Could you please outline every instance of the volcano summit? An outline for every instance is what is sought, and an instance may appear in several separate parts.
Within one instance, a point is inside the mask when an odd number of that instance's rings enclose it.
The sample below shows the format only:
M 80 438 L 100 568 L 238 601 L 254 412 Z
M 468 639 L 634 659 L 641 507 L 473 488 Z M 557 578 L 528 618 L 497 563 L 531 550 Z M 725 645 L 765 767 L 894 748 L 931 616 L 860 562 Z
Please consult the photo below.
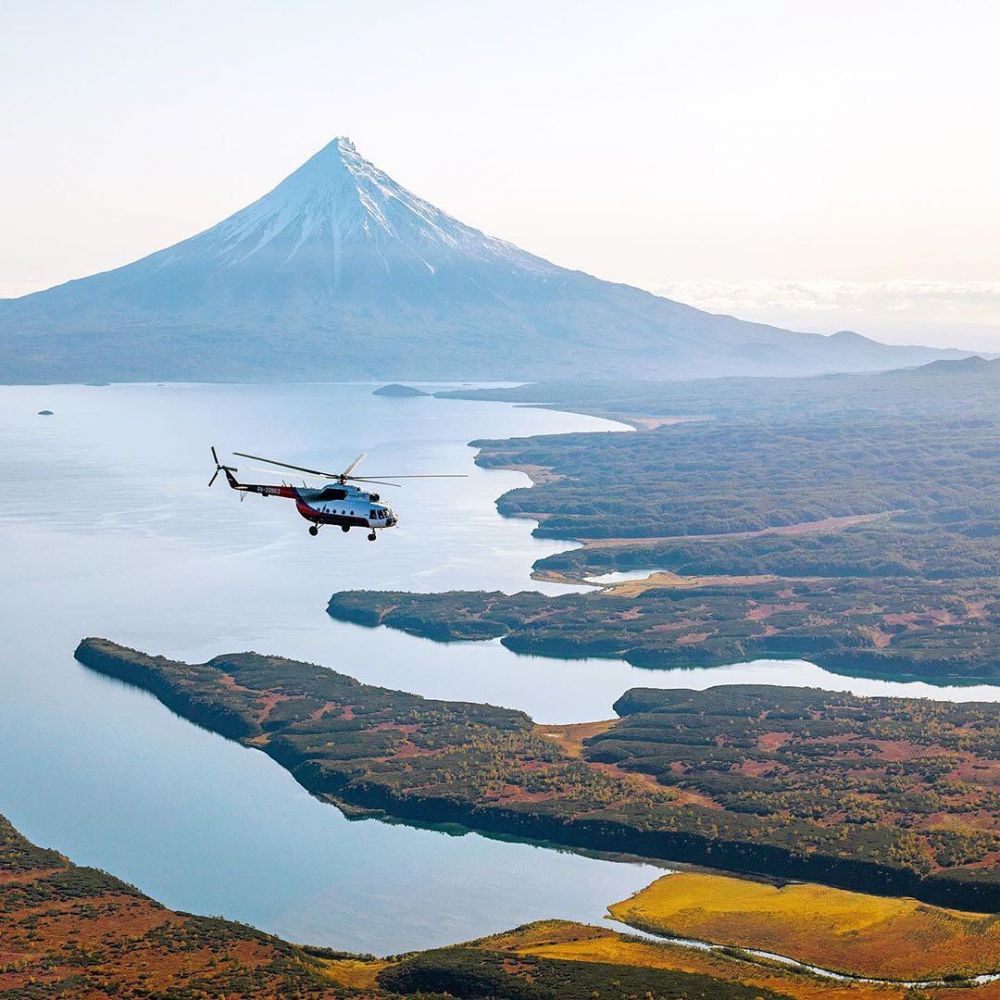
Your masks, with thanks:
M 733 374 L 797 374 L 899 367 L 962 353 L 883 345 L 854 334 L 801 334 L 704 312 L 636 289 L 561 267 L 465 225 L 400 186 L 359 154 L 349 139 L 336 138 L 262 198 L 204 232 L 131 264 L 16 299 L 0 301 L 0 382 L 119 380 L 279 380 L 359 378 L 502 379 L 617 375 L 668 378 Z

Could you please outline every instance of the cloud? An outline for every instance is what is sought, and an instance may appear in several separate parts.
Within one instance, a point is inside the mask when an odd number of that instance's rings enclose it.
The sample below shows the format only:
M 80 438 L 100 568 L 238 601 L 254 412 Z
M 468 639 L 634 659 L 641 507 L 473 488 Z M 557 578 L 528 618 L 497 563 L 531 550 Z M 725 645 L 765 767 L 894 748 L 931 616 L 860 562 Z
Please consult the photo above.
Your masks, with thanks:
M 648 286 L 653 292 L 708 310 L 792 328 L 827 333 L 847 328 L 892 341 L 932 342 L 946 346 L 965 346 L 971 349 L 1000 351 L 1000 281 L 968 281 L 897 280 L 874 282 L 855 282 L 836 280 L 766 280 L 732 281 L 711 279 L 667 282 Z

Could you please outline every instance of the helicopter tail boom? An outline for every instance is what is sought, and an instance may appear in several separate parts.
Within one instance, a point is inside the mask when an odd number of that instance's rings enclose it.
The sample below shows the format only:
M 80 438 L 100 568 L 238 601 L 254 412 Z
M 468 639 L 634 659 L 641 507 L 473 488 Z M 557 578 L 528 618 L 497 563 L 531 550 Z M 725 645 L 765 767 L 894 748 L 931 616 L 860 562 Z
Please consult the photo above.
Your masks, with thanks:
M 212 486 L 220 472 L 224 473 L 229 486 L 233 489 L 242 493 L 255 493 L 263 495 L 279 496 L 294 499 L 298 499 L 298 489 L 288 486 L 276 486 L 269 484 L 255 484 L 239 482 L 235 475 L 238 468 L 224 465 L 219 462 L 214 445 L 210 450 L 216 467 L 208 485 Z

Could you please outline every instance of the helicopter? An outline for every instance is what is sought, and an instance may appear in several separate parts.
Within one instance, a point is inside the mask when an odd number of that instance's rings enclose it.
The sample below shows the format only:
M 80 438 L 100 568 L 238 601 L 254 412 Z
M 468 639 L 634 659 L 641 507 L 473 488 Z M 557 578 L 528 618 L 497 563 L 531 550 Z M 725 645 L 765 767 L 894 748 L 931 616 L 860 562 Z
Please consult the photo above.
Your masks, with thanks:
M 467 478 L 463 475 L 413 475 L 384 477 L 360 477 L 352 474 L 366 455 L 362 452 L 343 472 L 333 473 L 298 466 L 268 458 L 237 452 L 232 454 L 270 465 L 319 477 L 329 481 L 321 486 L 294 486 L 284 482 L 280 485 L 241 483 L 236 477 L 237 468 L 220 463 L 214 445 L 210 450 L 216 467 L 208 485 L 212 486 L 220 472 L 224 473 L 230 487 L 240 492 L 294 499 L 298 513 L 310 523 L 308 533 L 315 538 L 321 525 L 338 525 L 345 534 L 353 527 L 368 528 L 368 541 L 377 540 L 377 530 L 396 526 L 399 520 L 392 508 L 381 502 L 380 495 L 355 485 L 359 483 L 398 487 L 403 485 L 386 479 Z M 272 470 L 256 470 L 271 475 L 280 475 Z

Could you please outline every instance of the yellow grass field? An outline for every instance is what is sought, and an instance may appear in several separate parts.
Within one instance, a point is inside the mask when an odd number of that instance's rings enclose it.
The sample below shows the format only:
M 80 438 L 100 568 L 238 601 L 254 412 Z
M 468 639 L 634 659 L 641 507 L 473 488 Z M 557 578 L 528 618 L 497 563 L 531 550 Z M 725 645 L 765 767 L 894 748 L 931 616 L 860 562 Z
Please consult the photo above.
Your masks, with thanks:
M 912 899 L 875 896 L 806 884 L 779 887 L 720 875 L 681 873 L 661 878 L 631 898 L 608 907 L 613 917 L 634 926 L 656 932 L 778 953 L 820 967 L 855 975 L 904 980 L 929 980 L 956 975 L 968 976 L 1000 969 L 1000 916 L 970 913 L 928 905 Z
M 367 990 L 375 988 L 377 975 L 391 963 L 378 959 L 370 960 L 347 958 L 341 959 L 327 959 L 322 962 L 324 974 L 337 984 L 356 990 Z
M 472 942 L 466 946 L 518 956 L 568 961 L 602 963 L 700 974 L 772 991 L 791 1000 L 968 1000 L 1000 1000 L 1000 982 L 973 988 L 959 986 L 926 989 L 917 993 L 900 984 L 887 985 L 837 981 L 799 972 L 768 963 L 758 964 L 718 952 L 704 952 L 682 946 L 629 938 L 609 929 L 560 920 L 541 921 Z M 330 980 L 362 996 L 378 991 L 377 974 L 393 963 L 388 959 L 326 959 L 323 964 Z
M 680 946 L 626 939 L 617 933 L 606 929 L 560 921 L 545 921 L 482 942 L 483 946 L 499 947 L 521 955 L 560 960 L 619 964 L 700 974 L 766 989 L 800 1000 L 903 1000 L 907 990 L 901 986 L 879 986 L 860 983 L 843 983 L 778 969 L 760 967 L 717 953 L 702 952 Z M 966 1000 L 994 1000 L 977 991 L 965 991 Z

